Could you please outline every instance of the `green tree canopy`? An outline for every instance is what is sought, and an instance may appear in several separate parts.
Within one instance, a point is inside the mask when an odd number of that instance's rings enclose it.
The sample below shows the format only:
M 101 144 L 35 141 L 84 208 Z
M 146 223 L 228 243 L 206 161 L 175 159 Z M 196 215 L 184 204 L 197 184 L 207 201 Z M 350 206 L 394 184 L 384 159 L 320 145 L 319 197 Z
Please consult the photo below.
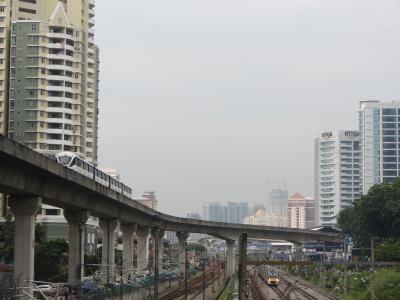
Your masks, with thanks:
M 203 245 L 196 243 L 192 243 L 194 244 L 188 244 L 187 246 L 187 250 L 189 251 L 193 251 L 193 250 L 195 251 L 197 255 L 199 255 L 205 252 L 206 250 L 206 249 Z
M 373 186 L 366 195 L 362 196 L 354 202 L 354 206 L 346 208 L 340 212 L 337 219 L 339 228 L 345 232 L 349 233 L 353 238 L 354 242 L 357 247 L 368 247 L 371 238 L 376 239 L 378 246 L 377 251 L 384 257 L 388 258 L 388 253 L 391 251 L 395 253 L 400 245 L 397 241 L 400 239 L 400 180 L 398 179 L 392 184 L 378 184 Z M 399 255 L 397 254 L 391 258 L 395 259 Z
M 47 240 L 46 235 L 46 226 L 36 222 L 35 231 L 35 279 L 45 281 L 65 281 L 67 278 L 68 254 L 68 243 L 64 240 L 60 239 L 54 240 Z M 14 235 L 15 227 L 11 215 L 7 215 L 5 221 L 0 227 L 0 261 L 4 261 L 6 263 L 13 263 L 14 243 Z

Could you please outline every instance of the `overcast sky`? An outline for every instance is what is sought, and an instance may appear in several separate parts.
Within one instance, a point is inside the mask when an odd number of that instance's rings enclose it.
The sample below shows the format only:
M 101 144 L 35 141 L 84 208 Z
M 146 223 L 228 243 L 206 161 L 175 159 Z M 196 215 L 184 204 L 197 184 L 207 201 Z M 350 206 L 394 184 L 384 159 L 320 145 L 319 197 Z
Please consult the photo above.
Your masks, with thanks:
M 146 189 L 156 190 L 161 211 L 182 216 L 189 211 L 201 211 L 202 203 L 214 201 L 244 201 L 266 203 L 269 180 L 273 186 L 285 181 L 290 193 L 298 192 L 313 196 L 313 139 L 322 129 L 356 129 L 358 101 L 367 99 L 398 100 L 400 85 L 400 0 L 340 0 L 196 0 L 115 0 L 96 2 L 96 39 L 101 51 L 100 113 L 99 162 L 101 167 L 114 167 L 119 171 L 124 182 L 133 187 L 137 197 Z

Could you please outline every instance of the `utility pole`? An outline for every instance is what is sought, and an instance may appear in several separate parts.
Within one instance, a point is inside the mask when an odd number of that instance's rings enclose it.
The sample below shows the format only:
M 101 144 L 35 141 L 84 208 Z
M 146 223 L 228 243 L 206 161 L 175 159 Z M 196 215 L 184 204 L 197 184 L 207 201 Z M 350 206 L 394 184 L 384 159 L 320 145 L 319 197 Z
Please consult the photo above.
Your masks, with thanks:
M 188 266 L 188 255 L 187 245 L 185 241 L 185 272 L 184 277 L 185 293 L 185 300 L 189 299 L 188 298 Z
M 160 253 L 159 253 L 160 233 L 160 228 L 156 226 L 153 230 L 154 242 L 154 290 L 154 300 L 158 300 L 159 276 L 159 257 Z
M 203 283 L 202 287 L 203 291 L 203 300 L 205 300 L 205 292 L 206 284 L 205 279 L 206 263 L 206 255 L 204 255 L 203 260 Z
M 217 273 L 218 287 L 220 286 L 220 258 L 218 254 L 217 255 Z
M 374 238 L 371 238 L 371 300 L 375 300 L 376 299 L 375 294 L 375 266 L 374 249 Z
M 123 269 L 121 264 L 120 273 L 120 300 L 124 299 L 123 298 Z M 155 298 L 155 300 L 159 299 L 157 298 Z
M 224 258 L 224 282 L 226 281 L 227 271 L 227 257 L 225 253 Z
M 215 293 L 215 283 L 214 285 L 215 281 L 215 258 L 213 254 L 212 261 L 212 293 Z

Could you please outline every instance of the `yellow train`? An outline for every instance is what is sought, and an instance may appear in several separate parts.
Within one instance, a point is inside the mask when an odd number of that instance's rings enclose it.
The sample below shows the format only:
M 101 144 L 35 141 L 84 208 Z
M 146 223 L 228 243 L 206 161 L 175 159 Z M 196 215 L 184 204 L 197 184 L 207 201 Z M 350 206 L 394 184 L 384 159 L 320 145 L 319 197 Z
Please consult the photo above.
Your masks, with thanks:
M 266 281 L 268 285 L 272 286 L 276 286 L 280 283 L 279 279 L 277 275 L 272 275 L 268 277 Z

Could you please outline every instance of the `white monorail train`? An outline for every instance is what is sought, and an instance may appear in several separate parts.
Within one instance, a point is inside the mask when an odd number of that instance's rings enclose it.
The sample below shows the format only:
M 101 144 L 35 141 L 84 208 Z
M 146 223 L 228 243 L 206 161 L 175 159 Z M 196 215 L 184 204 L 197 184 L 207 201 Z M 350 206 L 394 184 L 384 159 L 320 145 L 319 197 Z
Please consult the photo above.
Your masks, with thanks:
M 108 175 L 97 168 L 92 164 L 86 161 L 79 157 L 75 154 L 71 152 L 62 152 L 55 155 L 58 163 L 71 169 L 87 177 L 88 177 L 105 186 L 107 186 L 113 190 L 123 194 L 125 196 L 132 198 L 132 189 L 121 182 Z

